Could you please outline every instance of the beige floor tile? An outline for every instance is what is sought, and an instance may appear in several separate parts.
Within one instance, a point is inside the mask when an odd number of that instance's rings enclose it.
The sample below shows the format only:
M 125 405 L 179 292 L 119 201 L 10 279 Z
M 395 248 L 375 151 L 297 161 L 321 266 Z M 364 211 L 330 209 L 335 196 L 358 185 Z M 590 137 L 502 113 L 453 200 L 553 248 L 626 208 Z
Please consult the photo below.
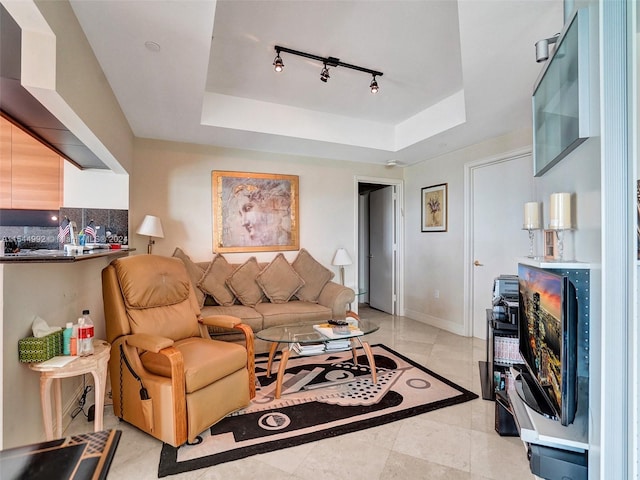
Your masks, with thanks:
M 448 467 L 396 452 L 392 452 L 381 475 L 380 480 L 415 480 L 419 479 L 432 480 L 471 480 L 470 473 Z
M 393 450 L 407 455 L 466 472 L 470 472 L 470 453 L 471 431 L 467 428 L 463 428 L 439 422 L 429 420 L 429 415 L 425 414 L 414 418 L 413 422 L 404 422 L 399 432 Z
M 332 439 L 317 442 L 316 448 L 305 457 L 303 463 L 296 473 L 296 477 L 311 480 L 321 479 L 326 480 L 369 480 L 379 478 L 385 466 L 390 450 L 368 442 L 358 441 L 348 436 L 340 436 Z
M 471 431 L 471 467 L 473 472 L 494 480 L 524 480 L 533 478 L 526 461 L 526 452 L 520 439 L 516 437 L 501 437 L 495 433 L 488 433 Z

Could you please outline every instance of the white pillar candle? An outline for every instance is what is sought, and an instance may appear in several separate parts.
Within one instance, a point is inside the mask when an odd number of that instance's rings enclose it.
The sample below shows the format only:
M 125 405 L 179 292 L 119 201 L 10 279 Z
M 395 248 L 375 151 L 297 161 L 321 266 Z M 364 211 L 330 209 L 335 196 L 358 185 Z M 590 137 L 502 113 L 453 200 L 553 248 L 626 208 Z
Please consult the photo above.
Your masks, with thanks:
M 552 229 L 571 229 L 572 227 L 571 209 L 570 198 L 570 193 L 552 193 L 550 199 L 550 220 L 549 227 Z
M 539 229 L 540 225 L 539 210 L 540 212 L 539 203 L 537 202 L 527 202 L 524 206 L 524 220 L 523 229 Z

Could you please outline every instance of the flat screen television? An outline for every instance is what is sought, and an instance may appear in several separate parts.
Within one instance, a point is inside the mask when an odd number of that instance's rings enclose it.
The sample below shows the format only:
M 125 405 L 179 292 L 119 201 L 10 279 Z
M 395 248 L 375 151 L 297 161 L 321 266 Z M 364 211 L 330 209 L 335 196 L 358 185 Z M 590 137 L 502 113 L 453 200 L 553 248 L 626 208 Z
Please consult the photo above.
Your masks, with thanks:
M 526 367 L 521 376 L 522 381 L 518 392 L 528 406 L 549 418 L 560 421 L 563 426 L 573 422 L 577 407 L 577 301 L 575 288 L 567 277 L 555 272 L 519 263 L 518 267 L 519 287 L 519 348 Z

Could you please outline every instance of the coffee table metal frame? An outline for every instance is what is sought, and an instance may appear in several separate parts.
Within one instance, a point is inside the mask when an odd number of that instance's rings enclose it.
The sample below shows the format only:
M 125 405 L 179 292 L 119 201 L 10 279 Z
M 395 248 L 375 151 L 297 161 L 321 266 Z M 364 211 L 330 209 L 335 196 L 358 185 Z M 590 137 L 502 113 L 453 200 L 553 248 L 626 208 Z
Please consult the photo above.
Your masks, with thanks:
M 368 342 L 362 341 L 361 337 L 376 332 L 380 327 L 378 323 L 364 319 L 357 319 L 357 327 L 361 333 L 356 334 L 350 333 L 330 338 L 315 329 L 314 325 L 327 323 L 318 321 L 310 323 L 305 323 L 272 327 L 257 332 L 255 336 L 260 339 L 271 343 L 267 366 L 267 377 L 271 376 L 273 360 L 280 345 L 284 345 L 281 354 L 280 363 L 278 367 L 276 385 L 275 398 L 280 398 L 282 393 L 282 383 L 287 363 L 293 349 L 293 344 L 308 345 L 315 344 L 319 342 L 328 343 L 335 341 L 349 339 L 354 363 L 357 364 L 356 348 L 358 343 L 363 349 L 370 367 L 373 382 L 377 384 L 377 375 L 374 357 Z M 327 352 L 323 351 L 307 355 L 317 355 Z

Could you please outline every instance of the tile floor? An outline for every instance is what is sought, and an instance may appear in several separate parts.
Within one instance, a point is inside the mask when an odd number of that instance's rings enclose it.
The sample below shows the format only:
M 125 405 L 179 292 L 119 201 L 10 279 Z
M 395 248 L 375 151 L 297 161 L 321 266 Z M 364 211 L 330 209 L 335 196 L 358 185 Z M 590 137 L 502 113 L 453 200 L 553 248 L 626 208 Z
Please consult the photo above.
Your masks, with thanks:
M 224 479 L 299 480 L 307 479 L 392 480 L 422 479 L 437 480 L 529 480 L 536 478 L 530 473 L 523 444 L 518 437 L 501 437 L 494 431 L 494 403 L 481 398 L 478 361 L 485 358 L 485 341 L 461 337 L 407 318 L 388 315 L 368 308 L 361 308 L 361 316 L 380 320 L 381 330 L 367 338 L 371 344 L 383 343 L 417 362 L 480 395 L 478 399 L 370 429 L 240 460 L 167 478 L 173 480 L 185 479 L 202 480 Z M 105 412 L 105 428 L 117 428 L 123 432 L 108 478 L 144 480 L 156 478 L 161 446 L 160 442 L 114 417 L 112 408 L 107 406 Z M 81 414 L 72 421 L 65 434 L 92 431 L 92 425 Z

